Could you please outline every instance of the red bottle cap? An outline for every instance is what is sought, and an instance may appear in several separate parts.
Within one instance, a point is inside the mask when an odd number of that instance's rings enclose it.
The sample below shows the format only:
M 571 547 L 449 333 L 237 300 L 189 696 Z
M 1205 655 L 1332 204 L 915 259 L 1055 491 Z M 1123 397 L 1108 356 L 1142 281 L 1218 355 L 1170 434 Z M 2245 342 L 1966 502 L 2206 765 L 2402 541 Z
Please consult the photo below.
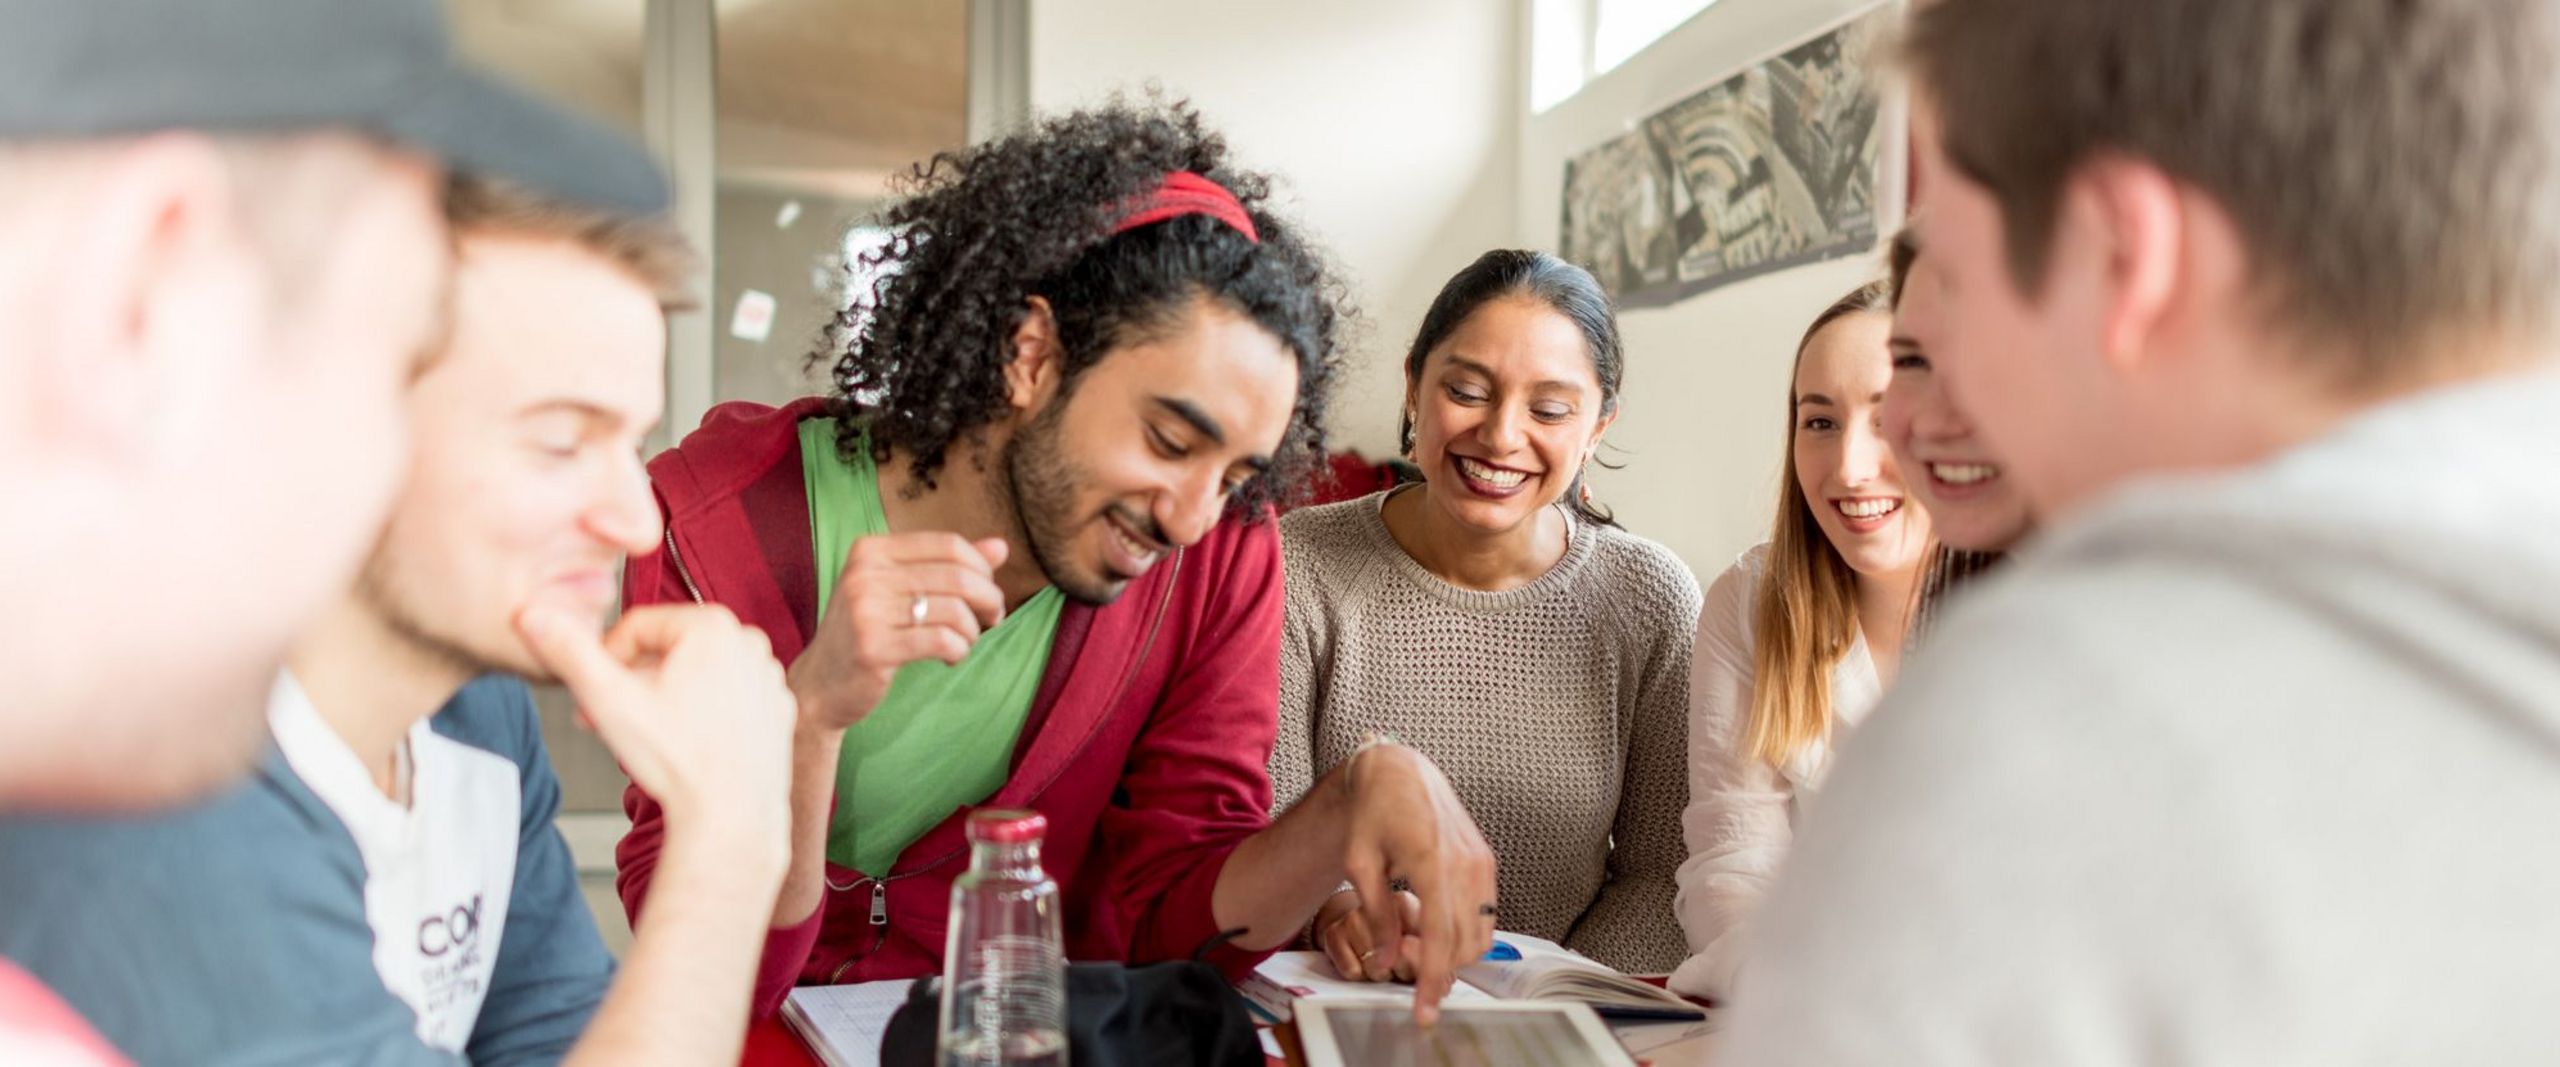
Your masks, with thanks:
M 1046 818 L 1038 812 L 1018 809 L 982 809 L 971 813 L 966 822 L 966 837 L 972 842 L 1015 844 L 1040 842 L 1043 838 L 1047 827 Z

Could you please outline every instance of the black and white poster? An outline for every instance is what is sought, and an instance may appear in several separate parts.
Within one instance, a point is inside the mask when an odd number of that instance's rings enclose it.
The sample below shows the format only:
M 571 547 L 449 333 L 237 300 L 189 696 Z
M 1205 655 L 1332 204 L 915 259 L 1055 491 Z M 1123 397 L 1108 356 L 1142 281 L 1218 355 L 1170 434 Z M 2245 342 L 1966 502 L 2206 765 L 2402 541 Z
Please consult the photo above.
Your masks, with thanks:
M 1887 125 L 1879 66 L 1899 9 L 1890 3 L 1660 110 L 1629 132 L 1566 161 L 1560 239 L 1562 256 L 1592 270 L 1623 307 L 1662 306 L 1744 278 L 1818 260 L 1866 254 L 1878 244 L 1888 144 L 1899 138 Z

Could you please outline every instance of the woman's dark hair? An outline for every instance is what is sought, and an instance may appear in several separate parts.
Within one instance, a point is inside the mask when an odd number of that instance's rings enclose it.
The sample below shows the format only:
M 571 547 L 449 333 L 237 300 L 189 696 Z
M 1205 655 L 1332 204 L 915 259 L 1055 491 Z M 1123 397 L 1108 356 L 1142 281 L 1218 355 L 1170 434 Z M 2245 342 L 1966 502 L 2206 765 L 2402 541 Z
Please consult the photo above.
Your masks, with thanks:
M 1963 550 L 1938 542 L 1931 548 L 1922 580 L 1916 592 L 1909 639 L 1912 647 L 1918 647 L 1933 628 L 1933 624 L 1950 598 L 2005 562 L 2006 552 Z
M 1887 277 L 1891 307 L 1898 310 L 1907 286 L 1909 274 L 1919 255 L 1919 246 L 1915 227 L 1907 224 L 1892 237 L 1887 253 Z
M 1194 300 L 1204 298 L 1254 320 L 1294 353 L 1299 373 L 1293 414 L 1270 468 L 1235 494 L 1248 516 L 1295 497 L 1322 459 L 1327 398 L 1341 359 L 1337 341 L 1350 313 L 1342 286 L 1296 228 L 1269 211 L 1270 181 L 1231 164 L 1227 146 L 1186 102 L 1115 100 L 1102 107 L 1054 117 L 989 143 L 937 155 L 899 179 L 904 197 L 880 217 L 892 238 L 858 260 L 875 277 L 828 330 L 840 447 L 849 452 L 867 429 L 875 462 L 903 452 L 918 483 L 931 486 L 955 442 L 973 437 L 1009 410 L 1005 369 L 1030 296 L 1048 300 L 1064 353 L 1062 398 L 1104 353 L 1172 331 Z M 1246 207 L 1260 243 L 1207 216 L 1188 215 L 1112 234 L 1127 206 L 1177 171 L 1191 171 L 1223 186 Z
M 1446 282 L 1423 318 L 1404 365 L 1409 390 L 1418 387 L 1427 355 L 1481 307 L 1508 296 L 1531 297 L 1573 322 L 1584 336 L 1601 394 L 1601 413 L 1604 418 L 1617 410 L 1624 369 L 1624 353 L 1612 303 L 1594 276 L 1583 268 L 1549 254 L 1533 250 L 1499 249 L 1487 252 Z M 1583 473 L 1578 470 L 1564 497 L 1579 515 L 1590 521 L 1615 526 L 1611 512 L 1586 498 Z M 1401 449 L 1410 454 L 1416 440 L 1411 409 L 1406 410 L 1400 426 Z
M 2003 562 L 2006 553 L 1960 550 L 1936 540 L 1933 535 L 1923 578 L 1915 591 L 1916 602 L 1911 614 L 1910 639 L 1915 648 L 1926 635 L 1947 598 Z M 1907 225 L 1894 236 L 1887 252 L 1887 275 L 1892 309 L 1898 311 L 1907 288 L 1909 274 L 1920 254 L 1915 228 Z

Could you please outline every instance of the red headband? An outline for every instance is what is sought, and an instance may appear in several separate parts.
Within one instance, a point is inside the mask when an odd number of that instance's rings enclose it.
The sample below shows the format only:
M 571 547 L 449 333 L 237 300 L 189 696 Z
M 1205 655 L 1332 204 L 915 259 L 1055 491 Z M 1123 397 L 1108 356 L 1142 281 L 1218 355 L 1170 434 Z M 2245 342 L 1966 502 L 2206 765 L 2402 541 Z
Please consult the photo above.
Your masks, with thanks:
M 1196 173 L 1178 170 L 1168 174 L 1158 186 L 1146 193 L 1131 199 L 1126 206 L 1127 212 L 1112 225 L 1110 232 L 1115 235 L 1143 226 L 1188 215 L 1207 215 L 1225 224 L 1258 245 L 1259 237 L 1251 218 L 1237 198 L 1226 188 Z

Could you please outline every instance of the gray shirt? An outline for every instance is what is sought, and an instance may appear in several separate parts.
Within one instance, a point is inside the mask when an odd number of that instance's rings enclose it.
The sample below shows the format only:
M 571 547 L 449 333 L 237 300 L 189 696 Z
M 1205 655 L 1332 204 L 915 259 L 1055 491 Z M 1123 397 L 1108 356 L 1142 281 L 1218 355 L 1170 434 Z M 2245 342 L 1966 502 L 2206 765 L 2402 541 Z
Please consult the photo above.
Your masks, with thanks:
M 1736 1064 L 2347 1065 L 2560 1063 L 2560 630 L 2560 377 L 2469 384 L 2393 404 L 2268 464 L 2219 476 L 2164 479 L 2130 489 L 2057 530 L 1956 604 L 1806 807 L 1793 853 L 1770 896 L 1717 1060 Z
M 1438 578 L 1401 550 L 1380 517 L 1386 493 L 1290 513 L 1280 521 L 1287 578 L 1279 732 L 1271 767 L 1277 809 L 1289 807 L 1372 731 L 1387 731 L 1429 757 L 1444 771 L 1498 856 L 1500 926 L 1554 940 L 1621 970 L 1658 974 L 1679 965 L 1687 949 L 1672 909 L 1674 878 L 1684 855 L 1680 819 L 1687 797 L 1685 758 L 1690 647 L 1701 598 L 1694 577 L 1668 549 L 1614 527 L 1577 521 L 1564 555 L 1547 573 L 1519 588 L 1497 592 L 1462 589 Z

